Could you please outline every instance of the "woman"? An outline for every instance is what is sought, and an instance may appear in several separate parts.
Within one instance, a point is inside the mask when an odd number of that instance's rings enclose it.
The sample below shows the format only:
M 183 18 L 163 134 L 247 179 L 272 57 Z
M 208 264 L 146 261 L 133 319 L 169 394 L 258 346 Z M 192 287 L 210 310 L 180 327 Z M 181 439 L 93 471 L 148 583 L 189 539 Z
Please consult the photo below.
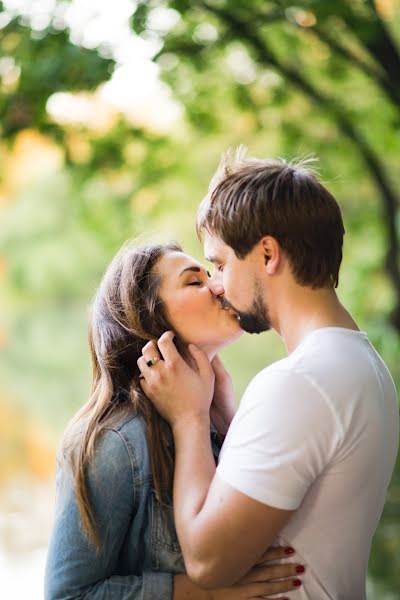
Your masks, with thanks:
M 45 600 L 81 598 L 89 599 L 238 600 L 285 592 L 296 588 L 296 575 L 303 567 L 293 564 L 255 566 L 236 586 L 217 590 L 202 590 L 187 578 L 175 530 L 171 503 L 174 459 L 173 439 L 168 424 L 160 417 L 142 391 L 136 362 L 149 339 L 157 339 L 166 330 L 174 328 L 178 350 L 188 360 L 187 344 L 191 342 L 203 348 L 211 358 L 221 348 L 241 336 L 238 320 L 209 292 L 206 272 L 201 264 L 184 254 L 177 244 L 136 247 L 124 246 L 106 271 L 92 306 L 89 337 L 93 368 L 93 381 L 90 399 L 76 415 L 66 431 L 58 459 L 56 516 L 47 558 L 45 585 Z M 233 407 L 224 405 L 216 394 L 211 416 L 214 423 L 223 428 L 224 418 Z M 281 548 L 267 551 L 259 563 L 288 557 L 294 550 Z M 226 385 L 226 373 L 215 358 L 216 388 Z M 221 437 L 213 427 L 211 434 L 214 453 L 217 460 Z M 277 578 L 287 578 L 278 582 L 270 582 Z

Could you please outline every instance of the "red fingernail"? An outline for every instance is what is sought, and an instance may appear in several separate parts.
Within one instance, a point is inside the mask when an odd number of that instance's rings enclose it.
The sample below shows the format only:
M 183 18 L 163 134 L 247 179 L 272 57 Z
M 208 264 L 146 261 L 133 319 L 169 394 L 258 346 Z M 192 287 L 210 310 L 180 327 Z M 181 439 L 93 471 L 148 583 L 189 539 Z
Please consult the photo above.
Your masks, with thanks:
M 292 581 L 294 582 L 293 583 L 294 587 L 298 587 L 302 585 L 302 584 L 301 580 L 297 579 L 296 579 Z
M 289 547 L 286 547 L 284 551 L 287 554 L 293 554 L 295 552 L 293 548 Z
M 296 570 L 297 573 L 304 573 L 305 571 L 305 570 L 304 566 L 298 565 L 300 566 L 297 566 L 295 570 Z

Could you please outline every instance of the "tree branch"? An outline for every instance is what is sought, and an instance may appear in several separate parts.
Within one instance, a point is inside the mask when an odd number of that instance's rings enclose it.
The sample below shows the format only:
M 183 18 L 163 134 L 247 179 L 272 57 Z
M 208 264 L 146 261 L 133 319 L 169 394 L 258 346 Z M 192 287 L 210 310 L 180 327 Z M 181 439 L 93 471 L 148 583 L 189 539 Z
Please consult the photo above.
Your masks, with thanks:
M 385 24 L 376 10 L 373 0 L 366 0 L 370 8 L 371 19 L 367 19 L 354 11 L 352 1 L 345 3 L 348 10 L 346 17 L 346 23 L 353 34 L 367 49 L 377 62 L 381 65 L 385 72 L 388 81 L 398 90 L 400 89 L 400 56 L 399 51 L 391 36 Z
M 385 25 L 376 10 L 373 0 L 367 0 L 373 11 L 372 20 L 367 20 L 357 14 L 345 3 L 341 3 L 346 9 L 346 15 L 345 26 L 364 48 L 371 57 L 378 68 L 374 67 L 363 60 L 329 33 L 323 27 L 316 25 L 306 28 L 295 21 L 287 18 L 281 4 L 280 0 L 275 0 L 276 8 L 274 12 L 295 27 L 313 34 L 340 56 L 352 64 L 374 81 L 382 89 L 389 99 L 397 108 L 400 104 L 400 70 L 396 70 L 396 76 L 392 79 L 392 60 L 396 64 L 400 62 L 399 56 L 395 45 L 392 41 Z M 384 57 L 377 46 L 372 44 L 370 39 L 371 33 L 367 37 L 369 41 L 366 41 L 365 36 L 360 36 L 358 32 L 363 31 L 371 32 L 371 24 L 376 30 L 373 39 L 386 39 L 385 48 L 390 46 L 390 57 L 380 62 Z M 390 63 L 390 74 L 388 71 L 388 67 L 386 63 Z M 348 27 L 350 22 L 354 28 Z
M 385 75 L 384 75 L 367 63 L 362 60 L 332 36 L 332 35 L 315 26 L 308 29 L 309 33 L 314 33 L 318 38 L 335 52 L 351 64 L 355 66 L 368 77 L 374 81 L 383 90 L 390 101 L 398 108 L 400 101 L 400 90 L 387 79 L 386 72 L 384 71 Z

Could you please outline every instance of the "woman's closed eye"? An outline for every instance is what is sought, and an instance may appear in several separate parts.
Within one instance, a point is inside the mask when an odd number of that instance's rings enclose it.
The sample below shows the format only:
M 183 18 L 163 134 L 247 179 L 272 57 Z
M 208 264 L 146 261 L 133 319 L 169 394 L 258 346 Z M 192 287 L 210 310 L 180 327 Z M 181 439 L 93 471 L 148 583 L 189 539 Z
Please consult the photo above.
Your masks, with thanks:
M 207 284 L 205 280 L 202 278 L 199 279 L 187 282 L 187 285 L 194 286 L 200 286 L 205 285 Z M 207 280 L 212 277 L 209 271 L 205 271 L 206 279 Z

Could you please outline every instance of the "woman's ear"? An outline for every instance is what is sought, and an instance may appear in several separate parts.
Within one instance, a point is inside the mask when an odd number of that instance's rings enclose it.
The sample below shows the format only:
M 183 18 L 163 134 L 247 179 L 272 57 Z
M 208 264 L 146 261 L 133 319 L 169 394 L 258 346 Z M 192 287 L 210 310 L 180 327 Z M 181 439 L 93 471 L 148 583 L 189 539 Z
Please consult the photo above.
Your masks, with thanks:
M 261 248 L 262 252 L 263 252 L 266 271 L 268 275 L 272 275 L 276 273 L 280 262 L 281 256 L 281 250 L 279 244 L 275 238 L 271 236 L 265 236 L 260 240 Z

